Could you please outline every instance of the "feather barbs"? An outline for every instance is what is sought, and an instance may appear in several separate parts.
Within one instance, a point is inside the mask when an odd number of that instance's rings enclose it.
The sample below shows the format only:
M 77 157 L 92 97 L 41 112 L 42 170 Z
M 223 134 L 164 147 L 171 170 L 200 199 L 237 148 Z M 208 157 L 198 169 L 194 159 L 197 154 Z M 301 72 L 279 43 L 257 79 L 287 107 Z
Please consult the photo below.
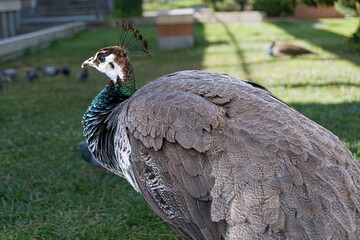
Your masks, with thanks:
M 122 32 L 119 32 L 119 47 L 120 47 L 126 51 L 126 53 L 130 53 L 142 52 L 149 57 L 151 57 L 151 55 L 148 49 L 148 42 L 143 36 L 138 29 L 135 29 L 131 24 L 126 22 L 125 20 L 121 20 L 120 22 L 116 20 L 116 24 L 118 28 Z

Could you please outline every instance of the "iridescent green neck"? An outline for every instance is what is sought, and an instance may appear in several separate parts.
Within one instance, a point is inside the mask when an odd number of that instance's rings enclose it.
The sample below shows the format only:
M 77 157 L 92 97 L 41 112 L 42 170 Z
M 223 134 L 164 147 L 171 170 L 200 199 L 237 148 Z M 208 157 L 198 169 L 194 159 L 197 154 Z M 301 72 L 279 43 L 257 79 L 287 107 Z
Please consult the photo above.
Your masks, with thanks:
M 102 131 L 100 129 L 104 126 L 104 122 L 108 114 L 117 106 L 130 97 L 132 93 L 128 92 L 130 90 L 126 89 L 126 94 L 124 93 L 124 89 L 116 85 L 112 87 L 108 85 L 97 95 L 91 104 L 88 108 L 83 117 L 84 130 L 84 134 L 87 140 L 90 151 L 94 153 L 97 143 L 98 134 Z
M 130 96 L 135 93 L 136 89 L 135 75 L 133 70 L 132 65 L 129 59 L 127 59 L 127 60 L 123 67 L 123 80 L 119 79 L 117 79 L 117 81 L 115 85 L 115 91 L 117 91 L 122 94 L 129 97 Z
M 114 91 L 118 93 L 126 96 L 129 97 L 133 94 L 134 94 L 137 89 L 136 86 L 135 77 L 133 74 L 130 79 L 128 77 L 125 82 L 123 82 L 120 80 L 118 80 L 114 87 Z

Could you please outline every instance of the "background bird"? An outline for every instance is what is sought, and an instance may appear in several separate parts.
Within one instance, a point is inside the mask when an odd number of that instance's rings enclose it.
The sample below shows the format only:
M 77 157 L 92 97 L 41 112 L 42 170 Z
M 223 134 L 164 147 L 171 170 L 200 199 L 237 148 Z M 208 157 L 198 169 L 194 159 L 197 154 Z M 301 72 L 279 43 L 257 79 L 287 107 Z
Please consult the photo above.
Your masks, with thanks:
M 126 40 L 136 40 L 147 55 L 147 41 L 129 24 L 122 22 L 122 40 L 118 46 L 105 47 L 99 50 L 83 63 L 81 67 L 90 66 L 107 75 L 110 80 L 109 84 L 98 94 L 84 114 L 84 133 L 92 153 L 105 168 L 127 179 L 136 191 L 140 192 L 152 210 L 167 222 L 185 239 L 356 239 L 360 234 L 360 167 L 350 152 L 338 138 L 329 131 L 310 120 L 274 96 L 264 88 L 256 84 L 221 74 L 198 71 L 183 71 L 165 75 L 137 90 L 134 72 L 128 55 L 130 51 Z
M 0 91 L 3 87 L 4 81 L 4 77 L 0 71 Z
M 94 167 L 99 169 L 103 169 L 102 165 L 98 162 L 91 152 L 89 151 L 87 143 L 85 141 L 81 141 L 77 146 L 81 153 L 83 160 L 85 161 Z
M 67 77 L 70 76 L 71 72 L 70 68 L 66 66 L 65 66 L 61 68 L 61 73 L 65 76 Z
M 77 80 L 80 81 L 86 81 L 88 79 L 89 75 L 88 71 L 87 69 L 83 69 L 79 72 L 78 72 L 77 76 Z
M 57 67 L 51 66 L 47 66 L 42 68 L 41 67 L 41 71 L 44 75 L 48 76 L 53 77 L 59 74 L 60 72 L 60 71 Z
M 268 51 L 269 55 L 274 56 L 279 56 L 286 55 L 295 57 L 296 56 L 308 54 L 315 54 L 315 53 L 309 50 L 295 45 L 289 44 L 275 44 L 275 41 L 273 41 L 268 49 Z
M 35 70 L 30 70 L 26 72 L 26 76 L 28 80 L 32 81 L 39 78 L 38 75 L 37 71 Z
M 3 70 L 2 73 L 6 80 L 10 82 L 14 81 L 19 75 L 19 74 L 16 69 L 10 68 Z

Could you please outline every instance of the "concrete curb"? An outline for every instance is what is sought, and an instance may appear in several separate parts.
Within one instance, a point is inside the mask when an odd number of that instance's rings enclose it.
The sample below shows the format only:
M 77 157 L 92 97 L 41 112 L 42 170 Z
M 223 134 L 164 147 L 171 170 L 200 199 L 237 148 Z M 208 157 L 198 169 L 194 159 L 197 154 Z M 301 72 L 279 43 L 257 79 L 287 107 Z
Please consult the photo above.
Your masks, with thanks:
M 15 36 L 13 37 L 0 40 L 0 61 L 4 61 L 6 60 L 13 59 L 22 55 L 25 51 L 30 50 L 34 50 L 44 48 L 48 46 L 50 42 L 59 39 L 68 38 L 79 32 L 84 31 L 86 26 L 84 22 L 74 22 L 72 23 L 64 24 L 33 32 Z

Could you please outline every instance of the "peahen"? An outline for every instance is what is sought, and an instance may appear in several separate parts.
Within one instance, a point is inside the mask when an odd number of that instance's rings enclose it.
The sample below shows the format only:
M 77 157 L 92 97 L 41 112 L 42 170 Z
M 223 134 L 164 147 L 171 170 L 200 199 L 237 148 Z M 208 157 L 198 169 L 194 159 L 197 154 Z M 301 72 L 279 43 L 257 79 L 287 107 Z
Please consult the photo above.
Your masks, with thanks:
M 302 47 L 290 44 L 277 44 L 273 41 L 269 47 L 268 50 L 269 55 L 274 56 L 281 56 L 285 55 L 295 57 L 301 55 L 311 54 L 315 54 L 315 53 L 309 50 Z
M 152 210 L 169 224 L 185 239 L 333 239 L 357 239 L 360 235 L 360 168 L 352 154 L 336 136 L 290 107 L 259 85 L 222 74 L 199 71 L 182 71 L 165 75 L 137 90 L 133 68 L 129 58 L 129 46 L 123 40 L 119 45 L 102 48 L 83 63 L 82 67 L 91 66 L 110 77 L 110 82 L 95 98 L 83 116 L 84 131 L 90 150 L 105 168 L 126 179 L 136 191 L 140 192 Z M 147 41 L 129 24 L 121 22 L 123 39 L 130 39 L 142 44 L 143 51 L 148 54 Z

